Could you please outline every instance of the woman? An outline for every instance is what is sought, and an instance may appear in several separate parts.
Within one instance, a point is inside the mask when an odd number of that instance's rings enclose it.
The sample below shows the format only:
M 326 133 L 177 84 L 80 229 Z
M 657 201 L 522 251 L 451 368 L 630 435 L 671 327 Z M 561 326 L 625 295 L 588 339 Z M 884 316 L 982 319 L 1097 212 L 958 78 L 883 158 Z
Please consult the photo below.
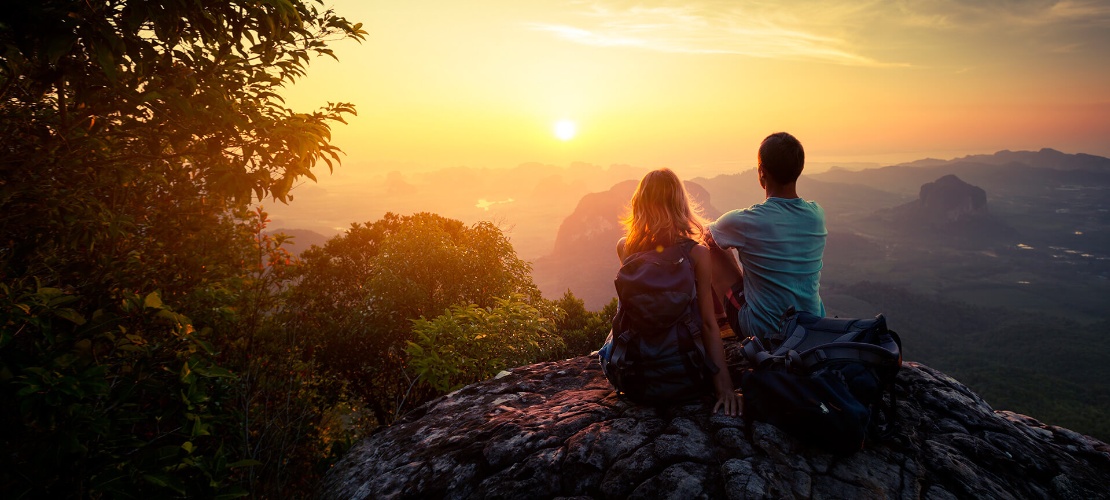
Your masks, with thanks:
M 701 329 L 703 344 L 710 361 L 721 369 L 712 377 L 717 400 L 712 412 L 722 409 L 726 415 L 734 416 L 740 413 L 740 398 L 733 389 L 725 360 L 723 346 L 715 316 L 712 289 L 712 263 L 709 248 L 703 244 L 704 220 L 698 213 L 697 207 L 692 206 L 688 195 L 680 179 L 670 169 L 660 169 L 647 173 L 637 187 L 631 199 L 631 212 L 622 222 L 626 229 L 626 235 L 617 242 L 617 253 L 622 263 L 629 255 L 649 249 L 662 249 L 689 239 L 698 243 L 690 249 L 690 257 L 694 265 L 696 284 L 697 303 L 702 319 Z

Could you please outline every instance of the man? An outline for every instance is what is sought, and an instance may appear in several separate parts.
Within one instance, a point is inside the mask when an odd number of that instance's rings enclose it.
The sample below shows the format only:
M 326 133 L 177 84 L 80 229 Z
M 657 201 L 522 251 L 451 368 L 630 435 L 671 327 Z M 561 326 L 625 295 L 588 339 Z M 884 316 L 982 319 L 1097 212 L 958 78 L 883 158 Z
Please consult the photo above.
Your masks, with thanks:
M 765 189 L 766 200 L 749 208 L 730 211 L 708 226 L 710 248 L 714 250 L 716 291 L 730 290 L 739 296 L 730 310 L 729 322 L 738 335 L 765 338 L 778 330 L 781 317 L 790 307 L 823 316 L 825 309 L 819 294 L 820 271 L 827 233 L 823 208 L 815 203 L 798 198 L 796 184 L 804 166 L 804 151 L 799 141 L 789 133 L 779 132 L 764 138 L 758 153 L 758 174 L 760 185 Z M 737 250 L 740 267 L 728 252 L 723 250 Z

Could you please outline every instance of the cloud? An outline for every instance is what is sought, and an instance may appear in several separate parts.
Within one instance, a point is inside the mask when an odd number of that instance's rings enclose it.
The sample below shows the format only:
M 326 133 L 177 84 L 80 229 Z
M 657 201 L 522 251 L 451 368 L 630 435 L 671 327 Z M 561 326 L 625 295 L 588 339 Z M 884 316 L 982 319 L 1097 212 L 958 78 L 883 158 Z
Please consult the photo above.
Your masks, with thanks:
M 928 3 L 912 0 L 901 0 L 897 3 L 897 14 L 903 24 L 932 27 L 939 29 L 962 29 L 967 30 L 982 29 L 1029 28 L 1061 27 L 1067 29 L 1090 27 L 1110 28 L 1110 4 L 1102 0 L 982 0 L 974 2 L 959 0 L 936 0 Z
M 579 23 L 530 23 L 530 29 L 548 32 L 571 42 L 602 47 L 631 47 L 670 53 L 731 54 L 754 57 L 817 61 L 854 66 L 900 66 L 904 64 L 879 61 L 862 53 L 844 35 L 854 22 L 849 18 L 865 14 L 866 3 L 850 3 L 838 6 L 825 5 L 804 10 L 806 21 L 796 15 L 799 11 L 760 2 L 684 2 L 662 3 L 652 6 L 624 5 L 619 2 L 579 3 Z
M 960 44 L 973 38 L 946 39 L 957 32 L 969 37 L 990 34 L 1000 39 L 1017 37 L 1044 46 L 1046 51 L 1073 50 L 1108 41 L 1110 30 L 1110 3 L 1103 0 L 955 0 L 798 1 L 787 4 L 758 0 L 708 0 L 696 1 L 658 0 L 647 4 L 621 0 L 572 1 L 571 15 L 556 22 L 529 23 L 529 29 L 546 32 L 570 42 L 599 47 L 627 47 L 671 53 L 733 54 L 751 57 L 822 62 L 849 66 L 882 67 L 911 65 L 904 61 L 883 59 L 890 56 L 890 42 Z

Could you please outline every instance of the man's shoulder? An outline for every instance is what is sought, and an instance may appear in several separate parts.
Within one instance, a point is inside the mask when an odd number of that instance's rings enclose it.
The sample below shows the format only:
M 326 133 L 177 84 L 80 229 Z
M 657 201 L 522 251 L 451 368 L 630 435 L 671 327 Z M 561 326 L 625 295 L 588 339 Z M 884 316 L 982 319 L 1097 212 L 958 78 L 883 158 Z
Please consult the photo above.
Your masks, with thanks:
M 806 200 L 802 198 L 769 198 L 746 208 L 736 209 L 728 212 L 721 216 L 721 219 L 728 218 L 738 218 L 757 217 L 765 215 L 797 212 L 797 209 L 823 215 L 825 210 L 815 201 Z

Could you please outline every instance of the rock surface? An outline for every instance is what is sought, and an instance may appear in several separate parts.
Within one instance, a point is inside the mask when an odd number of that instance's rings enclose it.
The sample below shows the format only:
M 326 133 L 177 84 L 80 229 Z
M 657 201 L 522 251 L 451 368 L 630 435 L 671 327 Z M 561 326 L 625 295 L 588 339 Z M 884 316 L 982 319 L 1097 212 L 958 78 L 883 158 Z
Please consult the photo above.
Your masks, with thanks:
M 756 422 L 749 441 L 740 418 L 711 415 L 708 403 L 668 408 L 639 407 L 617 398 L 602 373 L 596 358 L 582 357 L 521 367 L 502 377 L 470 385 L 418 408 L 400 422 L 361 441 L 327 474 L 322 498 L 440 498 L 461 499 L 586 497 L 591 498 L 916 498 L 939 499 L 966 498 L 1110 498 L 1110 446 L 1098 440 L 1018 414 L 995 410 L 968 388 L 940 372 L 920 364 L 906 363 L 897 380 L 901 433 L 889 441 L 868 444 L 865 450 L 846 456 L 831 455 L 806 446 L 771 425 Z M 735 342 L 725 343 L 733 360 Z

